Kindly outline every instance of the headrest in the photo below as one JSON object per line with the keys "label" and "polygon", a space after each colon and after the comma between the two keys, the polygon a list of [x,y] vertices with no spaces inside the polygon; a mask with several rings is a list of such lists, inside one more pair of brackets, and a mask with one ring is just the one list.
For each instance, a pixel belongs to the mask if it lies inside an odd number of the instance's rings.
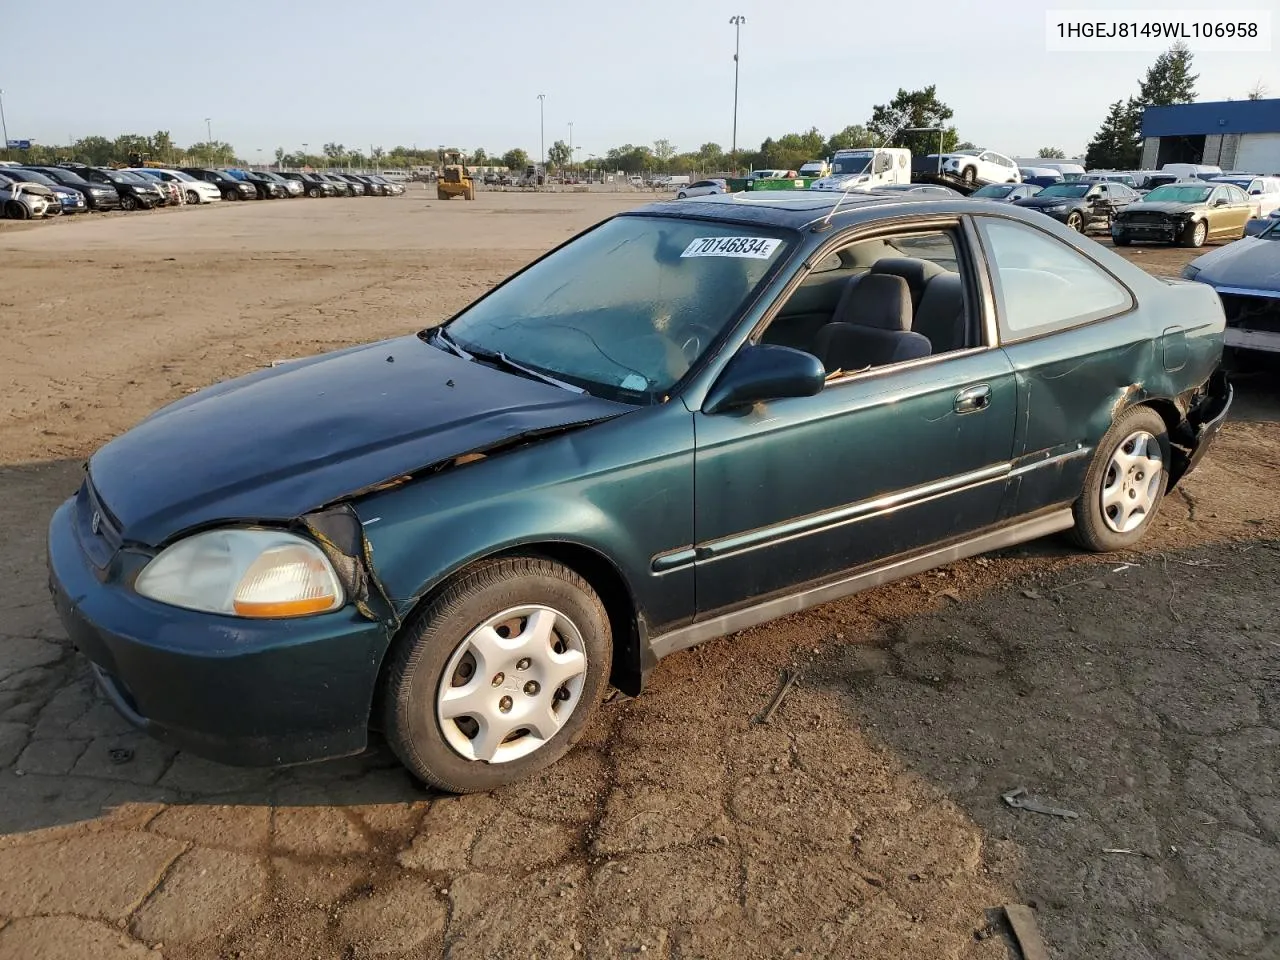
{"label": "headrest", "polygon": [[890,257],[877,260],[871,268],[871,273],[896,275],[906,280],[912,292],[914,299],[918,299],[927,281],[934,277],[946,272],[943,268],[930,261],[918,258],[898,257]]}
{"label": "headrest", "polygon": [[909,331],[911,327],[911,299],[909,287],[903,278],[895,275],[871,273],[854,279],[841,300],[833,320],[872,328],[897,331]]}

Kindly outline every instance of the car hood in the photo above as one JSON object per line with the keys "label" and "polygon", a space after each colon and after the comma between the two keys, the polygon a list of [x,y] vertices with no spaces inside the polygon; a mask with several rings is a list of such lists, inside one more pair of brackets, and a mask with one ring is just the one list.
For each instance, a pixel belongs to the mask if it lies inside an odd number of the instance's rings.
{"label": "car hood", "polygon": [[1074,197],[1064,197],[1060,196],[1044,197],[1035,196],[1012,201],[1015,205],[1034,208],[1042,208],[1061,205],[1072,205],[1082,203],[1084,198]]}
{"label": "car hood", "polygon": [[610,418],[635,409],[630,406],[575,393],[448,354],[413,335],[287,363],[214,386],[164,408],[100,449],[89,461],[88,472],[103,504],[116,517],[127,540],[157,546],[181,532],[220,521],[287,521],[333,501],[446,460],[524,436]]}
{"label": "car hood", "polygon": [[1140,201],[1131,204],[1124,208],[1124,213],[1159,213],[1173,215],[1184,214],[1206,209],[1204,204],[1163,201],[1152,202]]}
{"label": "car hood", "polygon": [[1250,237],[1246,237],[1199,258],[1192,264],[1201,270],[1196,279],[1218,287],[1259,290],[1280,295],[1280,241]]}

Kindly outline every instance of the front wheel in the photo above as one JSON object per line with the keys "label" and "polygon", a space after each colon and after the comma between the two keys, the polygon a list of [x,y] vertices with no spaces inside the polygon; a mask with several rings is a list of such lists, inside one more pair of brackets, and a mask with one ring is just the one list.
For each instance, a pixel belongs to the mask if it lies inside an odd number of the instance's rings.
{"label": "front wheel", "polygon": [[1186,247],[1195,248],[1202,247],[1207,238],[1208,227],[1206,221],[1199,221],[1189,226],[1184,232],[1182,238],[1182,245]]}
{"label": "front wheel", "polygon": [[202,201],[200,195],[195,191],[188,191],[186,194],[186,199],[188,204],[198,204]]}
{"label": "front wheel", "polygon": [[677,194],[677,199],[682,200],[687,198],[687,194],[682,191]]}
{"label": "front wheel", "polygon": [[585,580],[569,568],[539,557],[512,557],[483,564],[462,575],[407,623],[390,653],[384,691],[384,729],[389,745],[409,770],[430,786],[456,793],[487,791],[523,778],[560,760],[584,730],[605,690],[611,667],[612,638],[609,618],[600,599]]}
{"label": "front wheel", "polygon": [[1068,215],[1066,225],[1071,229],[1080,233],[1084,233],[1084,221],[1082,215],[1077,212],[1073,212]]}
{"label": "front wheel", "polygon": [[1127,235],[1121,234],[1113,234],[1113,244],[1120,247],[1129,246],[1132,240]]}
{"label": "front wheel", "polygon": [[1132,545],[1146,533],[1167,490],[1170,449],[1167,427],[1159,414],[1147,407],[1140,406],[1129,409],[1116,420],[1097,448],[1087,473],[1081,494],[1073,506],[1075,521],[1073,537],[1084,548],[1097,553],[1124,549]]}
{"label": "front wheel", "polygon": [[136,211],[139,206],[139,201],[133,196],[127,194],[121,197],[121,206],[124,211]]}

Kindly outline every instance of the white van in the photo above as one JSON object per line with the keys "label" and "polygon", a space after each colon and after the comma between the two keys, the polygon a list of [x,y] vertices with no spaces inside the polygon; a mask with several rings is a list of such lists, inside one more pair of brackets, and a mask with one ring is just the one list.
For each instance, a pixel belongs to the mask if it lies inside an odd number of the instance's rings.
{"label": "white van", "polygon": [[1220,167],[1215,165],[1184,163],[1165,163],[1160,170],[1165,174],[1174,174],[1187,179],[1201,179],[1206,180],[1223,175]]}
{"label": "white van", "polygon": [[659,185],[659,189],[672,190],[676,190],[682,187],[689,186],[691,182],[690,176],[685,175],[669,176],[662,179]]}
{"label": "white van", "polygon": [[[1070,181],[1077,179],[1086,172],[1086,168],[1080,163],[1068,161],[1046,160],[1037,159],[1033,162],[1028,160],[1025,165],[1040,167],[1056,171],[1066,180]],[[1020,165],[1024,162],[1018,161]]]}
{"label": "white van", "polygon": [[830,164],[824,160],[822,161],[813,161],[802,164],[798,171],[799,177],[804,178],[819,179],[830,175],[831,171]]}

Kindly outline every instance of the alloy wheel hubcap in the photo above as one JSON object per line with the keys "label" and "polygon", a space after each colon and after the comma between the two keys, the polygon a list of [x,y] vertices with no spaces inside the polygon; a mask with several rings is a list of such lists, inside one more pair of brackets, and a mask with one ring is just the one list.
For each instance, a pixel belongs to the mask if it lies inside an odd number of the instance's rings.
{"label": "alloy wheel hubcap", "polygon": [[1154,508],[1163,472],[1162,454],[1157,439],[1146,431],[1138,431],[1126,438],[1118,447],[1108,465],[1101,491],[1101,503],[1103,518],[1110,529],[1118,533],[1128,533],[1142,525],[1148,518]]}
{"label": "alloy wheel hubcap", "polygon": [[436,700],[436,717],[448,745],[463,758],[494,763],[512,762],[530,754],[555,737],[577,707],[586,677],[587,660],[582,634],[565,614],[544,605],[522,605],[497,613],[472,630],[456,649],[443,672]]}

